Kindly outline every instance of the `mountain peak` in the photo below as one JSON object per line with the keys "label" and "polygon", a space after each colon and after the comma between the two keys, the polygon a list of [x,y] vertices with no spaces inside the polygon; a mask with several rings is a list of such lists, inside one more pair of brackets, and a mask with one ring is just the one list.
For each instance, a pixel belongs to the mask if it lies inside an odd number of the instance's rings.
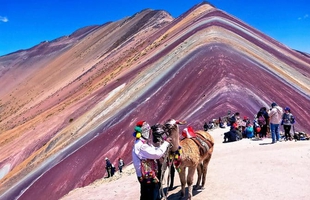
{"label": "mountain peak", "polygon": [[60,38],[23,51],[0,57],[0,141],[1,147],[0,166],[3,170],[0,190],[1,198],[6,199],[24,198],[43,199],[48,195],[52,199],[59,199],[71,190],[82,185],[87,185],[104,176],[105,171],[101,164],[106,156],[113,162],[119,157],[125,158],[126,163],[131,163],[132,132],[137,121],[144,120],[151,124],[162,122],[172,117],[185,120],[196,130],[202,129],[204,121],[227,117],[228,112],[238,112],[244,116],[254,116],[262,106],[269,108],[272,101],[283,107],[289,106],[298,119],[294,126],[296,131],[310,132],[309,126],[301,122],[308,120],[310,88],[310,58],[285,46],[261,32],[206,2],[202,2],[174,19],[165,11],[146,9],[132,16],[98,26],[91,26],[80,29],[69,36]]}

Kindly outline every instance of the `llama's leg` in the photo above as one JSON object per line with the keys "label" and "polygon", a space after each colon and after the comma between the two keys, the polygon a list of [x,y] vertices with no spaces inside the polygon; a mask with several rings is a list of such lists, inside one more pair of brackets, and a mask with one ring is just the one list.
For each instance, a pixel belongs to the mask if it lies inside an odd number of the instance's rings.
{"label": "llama's leg", "polygon": [[191,200],[192,199],[192,195],[193,185],[194,174],[197,168],[197,166],[191,166],[193,167],[189,167],[188,170],[187,180],[188,190],[188,200]]}
{"label": "llama's leg", "polygon": [[198,164],[197,169],[197,175],[198,173],[196,185],[194,186],[194,190],[200,189],[200,185],[203,171],[203,165],[202,163]]}
{"label": "llama's leg", "polygon": [[202,183],[201,187],[203,190],[205,185],[207,173],[208,167],[208,165],[210,161],[212,153],[211,155],[210,153],[210,156],[209,156],[205,159],[203,163],[202,176]]}
{"label": "llama's leg", "polygon": [[184,197],[185,195],[185,187],[186,183],[185,174],[185,167],[180,167],[179,175],[181,184],[181,197]]}

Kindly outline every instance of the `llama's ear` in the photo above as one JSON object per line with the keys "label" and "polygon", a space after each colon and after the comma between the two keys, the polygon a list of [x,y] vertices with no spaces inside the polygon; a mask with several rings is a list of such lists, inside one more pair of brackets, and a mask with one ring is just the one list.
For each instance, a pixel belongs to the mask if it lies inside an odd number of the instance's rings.
{"label": "llama's ear", "polygon": [[176,124],[183,125],[187,123],[186,121],[176,120]]}

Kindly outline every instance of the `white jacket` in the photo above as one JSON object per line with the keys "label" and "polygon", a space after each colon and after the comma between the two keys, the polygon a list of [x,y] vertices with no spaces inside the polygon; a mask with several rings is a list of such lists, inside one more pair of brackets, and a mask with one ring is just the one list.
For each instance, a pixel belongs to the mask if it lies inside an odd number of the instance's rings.
{"label": "white jacket", "polygon": [[270,123],[275,124],[280,124],[282,119],[283,111],[283,110],[280,106],[276,106],[274,107],[270,110],[269,111],[268,113],[270,118]]}
{"label": "white jacket", "polygon": [[147,143],[147,141],[141,138],[136,140],[132,150],[132,154],[133,164],[135,168],[137,176],[140,177],[142,176],[141,167],[141,160],[146,159],[158,159],[162,157],[166,151],[169,145],[169,143],[165,141],[164,142],[161,146],[157,147],[155,147],[152,145]]}

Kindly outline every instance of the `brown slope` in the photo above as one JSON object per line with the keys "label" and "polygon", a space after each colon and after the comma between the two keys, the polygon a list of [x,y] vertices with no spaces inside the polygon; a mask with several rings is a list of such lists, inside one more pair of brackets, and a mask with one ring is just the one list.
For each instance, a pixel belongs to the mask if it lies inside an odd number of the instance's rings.
{"label": "brown slope", "polygon": [[[43,161],[42,156],[36,156],[38,153],[31,155],[33,151],[43,146],[45,150],[41,153],[53,154],[80,136],[78,131],[83,128],[85,123],[90,120],[86,117],[82,117],[82,121],[77,121],[72,130],[70,122],[83,114],[87,109],[91,109],[93,105],[101,101],[111,89],[102,87],[115,78],[116,75],[126,69],[125,66],[120,68],[120,63],[127,62],[127,65],[134,61],[129,61],[143,45],[146,37],[156,31],[172,19],[165,13],[160,11],[156,12],[147,10],[137,14],[134,18],[122,20],[103,27],[82,40],[44,69],[42,69],[39,77],[52,83],[53,88],[49,89],[51,95],[45,96],[41,95],[42,100],[29,109],[18,117],[25,119],[26,122],[2,134],[2,157],[11,160],[10,167],[13,168],[11,174],[20,173],[19,170],[27,171],[22,164],[15,168],[13,167],[25,159],[24,163],[29,165],[29,161],[31,160],[30,168]],[[132,30],[139,23],[137,30],[141,28],[141,32],[134,33],[138,39],[141,36],[141,40],[135,41],[131,38],[127,38],[126,45],[120,44],[123,47],[118,47],[120,55],[113,52],[104,53],[110,46],[115,44],[120,39],[114,35],[120,36]],[[17,154],[20,150],[11,148],[13,144],[17,144],[27,147],[24,152]],[[62,70],[61,74],[54,70],[56,66],[60,66]],[[25,139],[30,136],[35,136],[36,141],[32,141]],[[49,73],[52,70],[55,74],[53,79]],[[80,53],[78,57],[74,55],[83,51],[84,58]],[[57,132],[59,136],[53,139],[52,138]],[[16,117],[9,120],[17,122]],[[88,66],[89,70],[84,71]],[[7,162],[3,162],[3,167]],[[3,179],[0,181],[5,181],[8,179]]]}

